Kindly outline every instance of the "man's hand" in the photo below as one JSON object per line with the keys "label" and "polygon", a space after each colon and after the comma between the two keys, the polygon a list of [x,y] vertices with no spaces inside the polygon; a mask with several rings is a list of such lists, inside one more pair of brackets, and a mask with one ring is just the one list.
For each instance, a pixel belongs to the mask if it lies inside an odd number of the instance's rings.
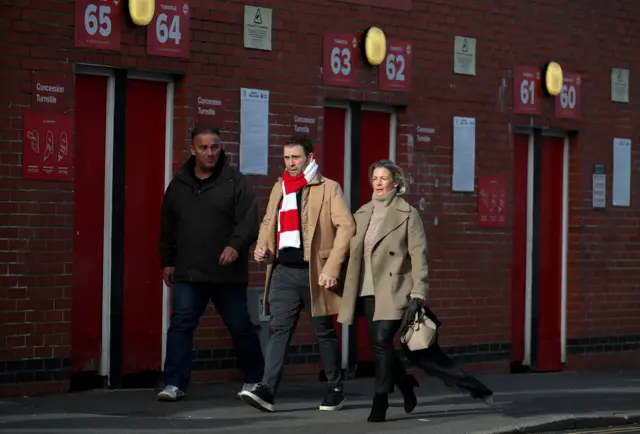
{"label": "man's hand", "polygon": [[173,288],[173,281],[174,267],[164,267],[163,270],[163,278],[164,282],[169,288]]}
{"label": "man's hand", "polygon": [[324,287],[326,289],[330,289],[336,286],[337,284],[337,278],[328,275],[324,273],[320,273],[319,279],[318,283],[320,287]]}
{"label": "man's hand", "polygon": [[256,247],[254,251],[254,258],[256,262],[261,263],[267,261],[269,254],[264,248],[260,247]]}
{"label": "man's hand", "polygon": [[228,246],[226,247],[225,247],[219,259],[219,264],[224,266],[227,265],[232,264],[238,257],[238,251],[232,247]]}

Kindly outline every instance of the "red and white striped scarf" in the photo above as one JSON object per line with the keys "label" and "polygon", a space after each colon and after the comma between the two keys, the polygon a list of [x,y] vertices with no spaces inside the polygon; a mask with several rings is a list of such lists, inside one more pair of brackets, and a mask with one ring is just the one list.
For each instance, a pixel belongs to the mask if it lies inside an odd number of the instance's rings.
{"label": "red and white striped scarf", "polygon": [[283,176],[283,196],[278,215],[278,232],[277,245],[279,250],[286,248],[301,248],[300,225],[300,211],[297,206],[296,193],[309,183],[317,174],[318,166],[314,159],[307,167],[304,172],[295,177],[291,177],[286,170]]}

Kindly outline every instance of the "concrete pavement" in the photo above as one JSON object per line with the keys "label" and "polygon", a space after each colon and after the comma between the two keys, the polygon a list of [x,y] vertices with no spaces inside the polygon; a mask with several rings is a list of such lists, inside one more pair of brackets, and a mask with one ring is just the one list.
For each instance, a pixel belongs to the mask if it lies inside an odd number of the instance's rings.
{"label": "concrete pavement", "polygon": [[494,390],[497,409],[448,389],[435,380],[420,375],[419,404],[412,414],[406,415],[402,409],[402,399],[398,391],[393,395],[387,423],[373,424],[366,422],[372,395],[372,378],[351,380],[345,385],[348,401],[344,408],[337,412],[321,412],[316,409],[323,395],[323,384],[312,381],[285,381],[276,402],[276,413],[264,414],[246,406],[234,397],[240,384],[221,384],[193,387],[184,401],[176,403],[160,403],[155,400],[155,390],[101,390],[69,394],[26,398],[0,399],[0,434],[113,434],[158,432],[162,434],[229,433],[246,433],[365,434],[421,433],[440,434],[539,432],[624,424],[640,421],[640,372],[611,374],[595,373],[525,374],[515,375],[480,375],[480,379]]}

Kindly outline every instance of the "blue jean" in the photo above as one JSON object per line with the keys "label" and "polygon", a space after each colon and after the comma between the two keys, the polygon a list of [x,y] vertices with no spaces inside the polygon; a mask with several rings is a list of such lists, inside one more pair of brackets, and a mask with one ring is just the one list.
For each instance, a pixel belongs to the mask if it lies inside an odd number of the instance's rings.
{"label": "blue jean", "polygon": [[262,377],[264,368],[264,361],[258,334],[259,327],[251,322],[247,307],[247,287],[242,285],[191,284],[185,283],[175,283],[172,304],[173,311],[167,336],[167,345],[164,369],[165,384],[177,386],[185,392],[189,384],[191,371],[194,331],[210,300],[211,300],[230,333],[235,349],[238,366],[244,375],[246,383],[259,383]]}

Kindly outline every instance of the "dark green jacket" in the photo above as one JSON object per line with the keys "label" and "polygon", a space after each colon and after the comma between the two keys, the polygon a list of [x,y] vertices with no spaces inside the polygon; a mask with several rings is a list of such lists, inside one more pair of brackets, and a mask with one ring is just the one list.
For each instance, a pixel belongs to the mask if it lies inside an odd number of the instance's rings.
{"label": "dark green jacket", "polygon": [[[161,267],[174,267],[174,283],[195,282],[247,284],[249,279],[248,272],[249,249],[257,240],[259,229],[259,220],[257,202],[251,186],[240,172],[228,164],[228,159],[222,152],[212,176],[203,182],[196,178],[194,172],[195,158],[191,157],[178,171],[166,190],[162,208],[160,246]],[[219,258],[225,246],[231,246],[240,253],[234,264],[219,266]]]}

